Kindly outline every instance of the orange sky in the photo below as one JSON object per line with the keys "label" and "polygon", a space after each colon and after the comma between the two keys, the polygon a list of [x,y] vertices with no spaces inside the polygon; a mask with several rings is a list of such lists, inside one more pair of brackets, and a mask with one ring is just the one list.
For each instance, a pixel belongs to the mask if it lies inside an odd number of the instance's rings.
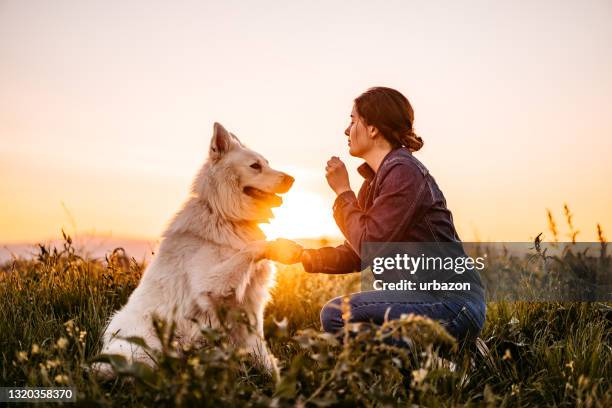
{"label": "orange sky", "polygon": [[[546,228],[546,207],[561,218],[564,201],[570,205],[582,240],[593,240],[597,221],[607,230],[612,229],[612,193],[610,189],[612,138],[612,6],[609,1],[572,2],[568,1],[509,2],[505,4],[441,2],[311,2],[304,4],[262,1],[245,8],[244,2],[143,2],[3,1],[0,5],[0,242],[34,241],[58,236],[63,226],[69,231],[110,233],[114,236],[155,238],[186,196],[191,178],[206,156],[213,121],[220,121],[249,145],[269,158],[272,165],[298,178],[273,224],[265,228],[270,236],[296,237],[339,234],[330,214],[333,195],[324,181],[324,164],[331,154],[341,156],[353,170],[360,162],[348,156],[344,132],[354,97],[371,85],[393,86],[407,95],[415,108],[417,132],[425,139],[425,148],[416,154],[427,165],[444,192],[463,240],[526,241]],[[359,188],[359,176],[351,169],[353,188]]]}

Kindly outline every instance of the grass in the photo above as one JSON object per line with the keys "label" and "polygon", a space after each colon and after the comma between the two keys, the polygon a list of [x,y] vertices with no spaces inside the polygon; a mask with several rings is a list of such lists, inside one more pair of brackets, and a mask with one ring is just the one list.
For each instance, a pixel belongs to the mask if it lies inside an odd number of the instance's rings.
{"label": "grass", "polygon": [[[40,247],[37,259],[17,259],[0,267],[0,386],[49,386],[70,385],[76,387],[79,405],[118,406],[192,406],[389,406],[404,405],[443,406],[612,406],[612,355],[611,342],[612,308],[603,303],[515,302],[489,303],[480,351],[472,348],[459,350],[453,339],[438,325],[426,319],[409,316],[400,321],[390,322],[383,328],[349,326],[341,342],[319,331],[319,310],[328,299],[359,290],[359,274],[336,276],[307,274],[299,266],[279,267],[273,299],[266,309],[265,332],[271,349],[282,365],[281,380],[277,383],[260,371],[241,350],[234,349],[226,340],[223,331],[204,330],[208,345],[198,350],[185,350],[180,356],[173,351],[173,339],[162,335],[165,349],[158,357],[159,368],[153,371],[138,365],[131,366],[112,360],[122,374],[117,380],[101,384],[89,375],[88,366],[99,351],[99,335],[108,316],[127,301],[145,267],[117,250],[104,261],[85,259],[73,248],[70,238],[66,236],[63,248]],[[389,346],[383,341],[386,336],[405,336],[416,341],[412,350],[402,350]],[[518,276],[528,265],[502,258],[496,261]],[[597,265],[610,265],[601,232],[603,250]],[[554,265],[566,264],[575,258],[563,258]]]}

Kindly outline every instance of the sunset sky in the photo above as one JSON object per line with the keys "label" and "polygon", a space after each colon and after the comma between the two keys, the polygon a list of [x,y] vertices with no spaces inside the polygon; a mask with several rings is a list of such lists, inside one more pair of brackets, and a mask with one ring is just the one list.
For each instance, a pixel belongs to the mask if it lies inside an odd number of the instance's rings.
{"label": "sunset sky", "polygon": [[26,1],[0,0],[0,243],[27,242],[59,237],[61,230],[155,240],[187,195],[192,177],[205,159],[214,121],[221,122],[247,145],[267,156],[272,166],[294,175],[297,181],[273,223],[265,228],[270,237],[283,236],[291,238],[340,235],[330,213],[334,196],[324,180],[324,164],[331,155],[340,155],[350,169],[352,187],[357,190],[362,180],[353,169],[361,162],[349,156],[344,133],[354,98],[371,85],[397,87],[415,106],[415,129],[426,144],[416,155],[430,169],[445,195],[462,240],[527,241],[546,228],[546,208],[550,208],[560,221],[564,202],[570,204],[582,240],[594,240],[597,221],[612,237],[612,1],[439,1],[341,1],[279,2],[197,1]]}

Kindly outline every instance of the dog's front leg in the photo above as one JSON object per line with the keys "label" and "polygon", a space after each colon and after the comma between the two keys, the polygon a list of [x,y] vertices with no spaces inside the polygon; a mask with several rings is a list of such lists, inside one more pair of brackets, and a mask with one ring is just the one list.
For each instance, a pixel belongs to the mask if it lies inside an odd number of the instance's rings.
{"label": "dog's front leg", "polygon": [[[192,286],[195,290],[195,298],[199,300],[202,296],[211,295],[226,297],[234,292],[238,303],[242,303],[248,284],[255,269],[253,264],[263,259],[265,254],[266,246],[266,241],[255,241],[246,245],[243,249],[221,262],[208,266],[209,270],[204,274],[197,276],[192,276]],[[199,259],[195,259],[194,262],[203,262]]]}
{"label": "dog's front leg", "polygon": [[250,333],[245,340],[245,345],[247,349],[256,361],[258,363],[277,381],[279,380],[280,376],[277,364],[276,359],[269,351],[265,341],[261,336],[256,333]]}

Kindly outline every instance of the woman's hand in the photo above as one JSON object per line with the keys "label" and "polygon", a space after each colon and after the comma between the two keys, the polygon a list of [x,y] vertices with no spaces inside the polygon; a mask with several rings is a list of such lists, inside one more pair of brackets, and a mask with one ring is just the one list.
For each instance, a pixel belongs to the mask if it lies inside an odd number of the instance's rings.
{"label": "woman's hand", "polygon": [[265,252],[265,258],[285,264],[292,264],[300,262],[303,250],[303,247],[295,242],[287,239],[280,238],[273,241],[267,242]]}
{"label": "woman's hand", "polygon": [[325,169],[326,171],[326,178],[329,185],[336,194],[339,195],[346,191],[348,191],[351,189],[349,181],[348,173],[345,164],[337,157],[333,155],[329,161],[328,161]]}

